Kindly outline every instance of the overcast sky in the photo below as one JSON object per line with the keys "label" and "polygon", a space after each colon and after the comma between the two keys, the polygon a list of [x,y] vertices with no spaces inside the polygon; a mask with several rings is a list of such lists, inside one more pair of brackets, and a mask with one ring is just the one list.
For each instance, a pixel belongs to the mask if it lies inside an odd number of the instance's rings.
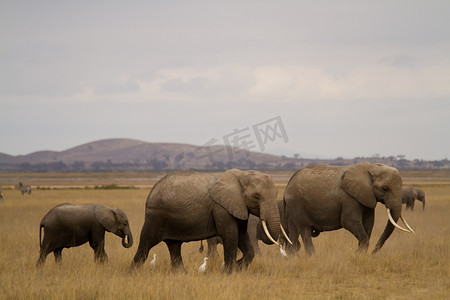
{"label": "overcast sky", "polygon": [[224,138],[238,130],[241,138],[256,144],[253,126],[279,116],[285,130],[267,141],[265,152],[290,155],[297,153],[304,157],[338,157],[406,155],[407,159],[450,159],[450,1],[260,1],[0,1],[0,152],[14,155],[25,154],[40,150],[63,150],[91,141],[108,138],[131,138],[151,142],[175,142],[203,145],[209,142],[224,143]]}

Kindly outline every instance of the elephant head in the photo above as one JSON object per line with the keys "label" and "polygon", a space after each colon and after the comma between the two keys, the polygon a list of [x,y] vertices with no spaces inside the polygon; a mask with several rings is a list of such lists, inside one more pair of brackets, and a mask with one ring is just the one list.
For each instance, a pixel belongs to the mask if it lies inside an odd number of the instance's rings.
{"label": "elephant head", "polygon": [[[400,175],[397,169],[381,164],[376,164],[362,163],[351,167],[343,174],[341,187],[347,193],[358,201],[362,205],[374,209],[377,203],[380,202],[386,206],[388,215],[388,221],[384,231],[377,243],[372,253],[378,252],[396,227],[404,231],[414,232],[401,215],[402,209],[402,200],[401,196],[402,182]],[[396,223],[401,218],[408,230],[401,227]]]}
{"label": "elephant head", "polygon": [[417,192],[417,199],[422,202],[422,207],[424,211],[425,208],[425,194],[423,190],[418,188],[416,188]]}
{"label": "elephant head", "polygon": [[250,213],[260,218],[263,227],[265,227],[266,239],[270,240],[268,244],[274,243],[280,234],[280,218],[276,200],[278,191],[269,175],[256,171],[244,171],[233,169],[225,172],[218,179],[212,187],[210,191],[210,195],[213,201],[223,207],[232,215],[238,219],[247,220]]}
{"label": "elephant head", "polygon": [[107,232],[111,232],[122,238],[122,243],[123,247],[128,248],[132,247],[133,241],[133,237],[129,225],[128,219],[125,213],[121,210],[116,208],[112,208],[102,205],[96,205],[95,210],[95,215],[97,222],[103,226]]}

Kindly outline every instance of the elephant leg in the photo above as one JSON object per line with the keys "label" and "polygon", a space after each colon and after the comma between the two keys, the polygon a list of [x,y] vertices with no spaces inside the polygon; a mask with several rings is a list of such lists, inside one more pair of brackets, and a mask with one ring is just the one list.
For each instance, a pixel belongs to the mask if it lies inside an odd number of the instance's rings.
{"label": "elephant leg", "polygon": [[62,261],[62,252],[63,248],[58,248],[53,251],[55,259],[56,264],[57,263],[61,263]]}
{"label": "elephant leg", "polygon": [[217,247],[218,244],[217,237],[215,237],[207,239],[208,250],[207,255],[209,258],[213,258],[217,256],[218,256]]}
{"label": "elephant leg", "polygon": [[183,242],[174,240],[166,240],[165,242],[169,250],[171,261],[172,270],[175,271],[183,271],[181,272],[187,273],[187,272],[184,267],[181,254],[181,246]]}
{"label": "elephant leg", "polygon": [[108,257],[104,248],[102,247],[101,249],[97,250],[94,251],[94,257],[95,261],[99,262],[100,263],[107,263],[108,261]]}
{"label": "elephant leg", "polygon": [[415,200],[415,199],[412,199],[411,203],[411,207],[410,208],[412,212],[414,210]]}
{"label": "elephant leg", "polygon": [[222,207],[216,206],[213,211],[213,214],[218,234],[222,239],[223,243],[224,253],[224,263],[225,261],[224,271],[229,274],[230,274],[235,267],[236,261],[239,236],[238,221],[232,216]]}
{"label": "elephant leg", "polygon": [[226,273],[231,273],[234,268],[235,268],[236,262],[238,244],[238,240],[237,238],[233,238],[223,237],[224,242],[223,246],[224,250],[224,260],[225,264],[224,268]]}
{"label": "elephant leg", "polygon": [[358,240],[359,241],[358,246],[358,251],[361,252],[366,252],[368,248],[369,244],[369,237],[367,233],[366,234],[366,230],[361,221],[350,221],[346,220],[342,224],[344,228],[351,232]]}
{"label": "elephant leg", "polygon": [[247,231],[247,222],[244,223],[246,224],[242,224],[239,228],[239,236],[238,247],[241,251],[243,254],[242,258],[237,261],[237,265],[238,269],[246,269],[250,263],[251,263],[254,258],[255,254],[250,238]]}
{"label": "elephant leg", "polygon": [[53,252],[47,247],[42,247],[40,250],[40,254],[38,259],[36,263],[37,268],[38,267],[42,266],[45,262],[46,258],[50,252]]}
{"label": "elephant leg", "polygon": [[300,234],[298,229],[296,225],[290,222],[288,226],[288,233],[289,239],[293,242],[293,246],[292,244],[286,242],[285,247],[289,257],[291,257],[297,255],[301,247],[301,245],[298,239]]}
{"label": "elephant leg", "polygon": [[366,208],[365,209],[363,215],[363,225],[369,240],[370,240],[371,235],[374,223],[374,209]]}
{"label": "elephant leg", "polygon": [[91,247],[94,251],[94,261],[101,263],[104,263],[108,261],[108,258],[105,250],[104,249],[104,240],[103,240],[99,242],[92,242],[90,241],[89,243]]}
{"label": "elephant leg", "polygon": [[259,247],[258,240],[255,240],[253,244],[252,242],[252,244],[255,254],[258,254],[258,256],[261,252]]}
{"label": "elephant leg", "polygon": [[[362,252],[366,252],[368,248],[369,244],[369,235],[366,228],[373,226],[373,215],[371,221],[371,214],[366,212],[367,208],[361,205],[355,201],[346,203],[342,208],[341,215],[341,226],[349,231],[357,238],[359,242],[359,246],[358,251]],[[363,224],[366,218],[367,216],[367,223]],[[371,229],[370,232],[371,235]]]}
{"label": "elephant leg", "polygon": [[409,197],[406,202],[406,210],[410,210],[411,208],[411,203],[413,203]]}
{"label": "elephant leg", "polygon": [[140,238],[138,249],[131,264],[130,268],[138,267],[143,264],[146,260],[148,256],[150,249],[160,243],[162,240],[158,231],[161,226],[155,226],[155,224],[152,224],[146,220],[144,223],[141,233]]}
{"label": "elephant leg", "polygon": [[[311,229],[311,227],[302,227],[300,230],[300,232],[305,249],[306,254],[309,256],[310,256],[315,253],[315,249],[312,242]],[[298,242],[298,235],[297,238],[296,242]]]}

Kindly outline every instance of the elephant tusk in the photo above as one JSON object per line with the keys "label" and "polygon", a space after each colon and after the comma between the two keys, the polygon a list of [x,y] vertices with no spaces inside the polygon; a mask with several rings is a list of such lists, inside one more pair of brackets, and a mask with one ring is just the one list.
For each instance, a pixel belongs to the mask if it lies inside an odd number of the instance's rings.
{"label": "elephant tusk", "polygon": [[127,243],[128,245],[128,235],[125,235],[124,240],[126,245]]}
{"label": "elephant tusk", "polygon": [[280,222],[280,227],[283,234],[287,240],[292,246],[293,244],[291,240],[290,240],[285,231],[281,223]]}
{"label": "elephant tusk", "polygon": [[266,235],[274,244],[279,245],[279,243],[275,241],[271,235],[270,234],[267,228],[266,221],[264,220],[262,220],[262,224],[264,231]]}
{"label": "elephant tusk", "polygon": [[404,216],[400,216],[401,219],[404,224],[411,233],[415,233],[414,231],[406,221],[403,217]]}
{"label": "elephant tusk", "polygon": [[407,232],[411,232],[408,230],[403,228],[397,224],[394,220],[392,216],[389,208],[387,208],[387,212],[389,221],[396,227],[401,230]]}

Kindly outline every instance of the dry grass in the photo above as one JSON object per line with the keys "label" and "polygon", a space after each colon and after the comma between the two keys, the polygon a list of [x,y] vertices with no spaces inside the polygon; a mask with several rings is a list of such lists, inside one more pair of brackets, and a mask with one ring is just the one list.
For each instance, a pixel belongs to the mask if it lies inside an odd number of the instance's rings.
{"label": "dry grass", "polygon": [[[380,252],[376,256],[356,253],[357,241],[350,233],[344,230],[323,233],[314,240],[317,255],[306,258],[303,247],[297,257],[286,260],[280,255],[277,247],[261,245],[262,255],[256,257],[248,270],[230,275],[223,274],[220,269],[221,259],[210,260],[206,274],[198,274],[197,268],[203,261],[204,254],[198,252],[199,242],[183,244],[182,254],[188,274],[175,274],[170,271],[168,251],[164,243],[152,249],[150,255],[158,253],[158,265],[152,269],[148,263],[130,275],[127,271],[138,245],[140,231],[144,220],[144,205],[149,189],[109,190],[77,189],[34,190],[31,196],[21,196],[19,191],[8,189],[2,190],[6,201],[0,205],[0,298],[7,299],[139,299],[311,299],[450,299],[450,180],[440,177],[435,185],[432,179],[422,186],[427,196],[427,206],[424,212],[418,206],[414,212],[403,212],[407,219],[416,231],[415,235],[395,231]],[[101,265],[93,263],[93,252],[88,245],[64,250],[62,264],[57,266],[51,254],[41,270],[35,268],[39,247],[38,227],[41,219],[50,208],[61,202],[95,202],[121,208],[127,213],[136,242],[131,249],[122,248],[119,237],[110,234],[106,235],[106,248],[109,258],[109,264]],[[378,205],[374,231],[371,241],[372,248],[384,228],[386,220],[384,208]],[[97,184],[111,183],[104,178],[118,178],[121,174],[99,174],[98,180],[94,182],[90,178],[88,183]],[[41,178],[42,182],[59,185],[65,184],[56,176],[53,180]],[[420,185],[424,176],[413,175],[420,178],[416,183],[413,178],[405,179],[408,183]],[[46,173],[34,175],[46,177]],[[64,178],[70,178],[70,174],[65,174]],[[283,189],[281,185],[279,199]]]}

